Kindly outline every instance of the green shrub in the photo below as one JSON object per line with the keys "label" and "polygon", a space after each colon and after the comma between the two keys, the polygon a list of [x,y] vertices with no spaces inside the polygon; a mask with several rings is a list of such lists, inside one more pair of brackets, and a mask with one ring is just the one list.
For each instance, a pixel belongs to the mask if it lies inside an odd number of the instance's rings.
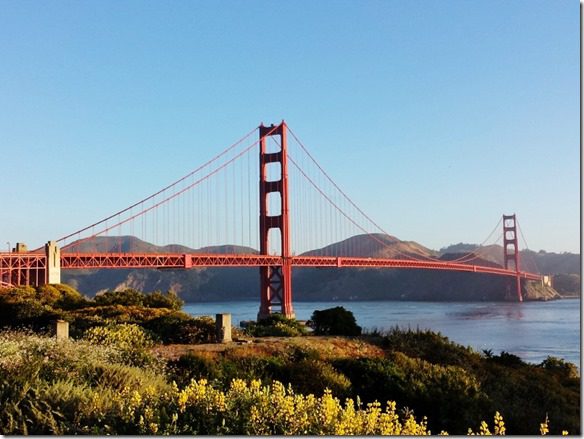
{"label": "green shrub", "polygon": [[152,308],[167,308],[173,310],[180,310],[184,303],[173,290],[164,293],[157,291],[150,293],[144,293],[128,287],[127,289],[119,291],[108,291],[98,295],[94,298],[94,302],[99,306],[109,305],[142,306]]}
{"label": "green shrub", "polygon": [[361,334],[361,327],[356,324],[355,318],[352,312],[347,310],[342,306],[332,308],[323,310],[316,310],[312,315],[311,319],[315,335],[338,335],[355,336]]}
{"label": "green shrub", "polygon": [[108,347],[112,347],[121,353],[123,362],[128,365],[140,367],[156,363],[156,359],[149,351],[155,342],[145,333],[144,329],[137,325],[131,324],[120,324],[110,326],[94,327],[87,330],[84,335],[84,339],[90,343],[96,345]]}
{"label": "green shrub", "polygon": [[36,288],[30,287],[22,287],[8,288],[0,290],[0,321],[4,327],[28,327],[37,330],[47,330],[55,320],[60,319],[70,320],[67,310],[85,306],[87,301],[79,292],[65,285],[58,284],[54,285],[44,285]]}
{"label": "green shrub", "polygon": [[466,433],[467,426],[476,422],[475,416],[484,405],[485,397],[480,392],[480,385],[477,379],[460,367],[435,365],[420,359],[412,359],[400,353],[394,353],[387,359],[354,359],[338,360],[333,363],[337,369],[348,377],[352,384],[353,396],[359,395],[365,403],[376,401],[395,400],[398,404],[414,409],[416,413],[422,413],[428,416],[431,429],[436,432],[444,429],[459,434]]}
{"label": "green shrub", "polygon": [[411,329],[403,330],[396,327],[392,329],[382,336],[381,344],[385,348],[391,351],[401,352],[412,358],[420,358],[434,364],[468,366],[477,365],[481,357],[470,348],[462,346],[451,341],[446,337],[438,333],[429,330]]}
{"label": "green shrub", "polygon": [[541,363],[540,362],[540,367],[557,375],[562,379],[575,379],[579,378],[579,374],[578,369],[574,364],[566,361],[560,358],[549,356]]}
{"label": "green shrub", "polygon": [[178,295],[173,291],[171,290],[164,293],[157,291],[146,295],[143,302],[144,306],[152,308],[166,308],[174,310],[180,310],[184,304],[184,301],[178,297]]}
{"label": "green shrub", "polygon": [[61,293],[55,286],[51,285],[43,285],[38,287],[36,296],[39,302],[42,304],[54,305],[57,301],[61,299]]}
{"label": "green shrub", "polygon": [[224,377],[223,368],[224,361],[222,362],[191,352],[190,352],[174,360],[169,362],[168,367],[172,380],[181,386],[187,385],[192,380],[208,379],[211,382],[217,382],[226,385]]}
{"label": "green shrub", "polygon": [[62,435],[65,431],[60,422],[64,416],[50,403],[39,397],[39,391],[27,381],[22,381],[0,377],[0,406],[2,409],[0,412],[0,433],[8,435],[50,434],[57,435]]}
{"label": "green shrub", "polygon": [[257,322],[251,322],[245,329],[246,334],[257,337],[270,336],[298,336],[307,334],[307,329],[300,323],[294,319],[289,319],[279,314],[273,314],[268,317]]}
{"label": "green shrub", "polygon": [[145,294],[134,289],[129,288],[119,291],[109,291],[95,296],[94,301],[96,304],[101,306],[108,305],[141,306],[143,305]]}
{"label": "green shrub", "polygon": [[168,390],[169,386],[164,375],[159,373],[161,371],[150,368],[142,368],[124,364],[103,362],[95,365],[89,371],[87,383],[93,386],[105,388],[109,388],[116,391],[121,391],[125,389],[136,390],[140,390],[147,386],[154,387],[157,391]]}
{"label": "green shrub", "polygon": [[59,310],[54,309],[50,306],[41,304],[38,300],[26,298],[26,299],[11,302],[0,299],[0,325],[7,328],[22,327],[26,327],[41,331],[48,330],[52,322],[63,317],[63,313]]}
{"label": "green shrub", "polygon": [[205,316],[196,318],[182,312],[175,311],[149,320],[144,322],[143,326],[154,334],[164,343],[176,343],[191,344],[210,343],[215,341],[215,321],[210,317]]}
{"label": "green shrub", "polygon": [[513,354],[511,354],[503,350],[499,356],[494,355],[487,359],[489,360],[505,366],[518,368],[527,364],[521,360],[521,358]]}
{"label": "green shrub", "polygon": [[4,373],[19,376],[25,375],[27,365],[35,365],[36,369],[31,376],[46,380],[73,379],[81,382],[85,380],[87,370],[91,369],[96,364],[122,361],[122,354],[111,346],[95,345],[86,341],[62,340],[57,341],[54,337],[36,335],[28,332],[14,331],[2,331],[0,335],[0,376]]}
{"label": "green shrub", "polygon": [[327,388],[335,395],[343,400],[350,395],[351,382],[347,376],[337,370],[329,363],[321,360],[311,359],[301,359],[303,360],[287,363],[283,371],[286,376],[281,378],[282,382],[291,384],[294,390],[299,393],[306,394],[312,393],[318,396],[322,396]]}
{"label": "green shrub", "polygon": [[99,317],[102,321],[112,320],[121,323],[133,323],[137,324],[162,316],[172,313],[174,312],[165,308],[149,308],[141,306],[129,306],[116,304],[112,305],[94,306],[76,310],[69,313],[72,317],[76,318]]}
{"label": "green shrub", "polygon": [[52,319],[57,318],[57,313],[48,305],[39,301],[37,297],[37,293],[35,289],[31,287],[17,287],[13,288],[0,289],[0,324],[5,327],[26,326],[33,327],[36,329],[41,329]]}
{"label": "green shrub", "polygon": [[69,310],[76,309],[86,306],[90,303],[82,294],[73,288],[68,285],[64,284],[56,284],[51,286],[59,291],[60,297],[55,303],[54,306],[65,310]]}

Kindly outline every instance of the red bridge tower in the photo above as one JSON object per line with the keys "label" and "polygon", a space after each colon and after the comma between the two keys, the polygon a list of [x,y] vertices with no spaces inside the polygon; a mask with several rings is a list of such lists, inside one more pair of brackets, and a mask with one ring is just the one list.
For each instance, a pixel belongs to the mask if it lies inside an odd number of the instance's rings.
{"label": "red bridge tower", "polygon": [[513,262],[516,273],[516,286],[517,298],[519,302],[523,301],[521,289],[521,284],[519,266],[519,254],[516,221],[516,214],[511,215],[503,215],[503,227],[504,249],[504,259],[505,269],[509,269],[509,262]]}
{"label": "red bridge tower", "polygon": [[[290,226],[288,192],[287,145],[287,126],[283,120],[278,126],[264,127],[262,123],[259,128],[260,144],[260,175],[259,187],[260,199],[259,203],[260,209],[259,225],[260,239],[260,254],[268,256],[269,246],[269,229],[280,229],[282,265],[260,267],[260,291],[261,301],[258,319],[266,318],[274,311],[273,307],[280,305],[282,315],[293,319],[291,275]],[[268,197],[269,193],[279,193],[280,199],[281,213],[268,215]],[[272,163],[280,165],[280,180],[268,181],[267,165]],[[270,136],[280,136],[280,150],[275,152],[268,152],[267,141]]]}

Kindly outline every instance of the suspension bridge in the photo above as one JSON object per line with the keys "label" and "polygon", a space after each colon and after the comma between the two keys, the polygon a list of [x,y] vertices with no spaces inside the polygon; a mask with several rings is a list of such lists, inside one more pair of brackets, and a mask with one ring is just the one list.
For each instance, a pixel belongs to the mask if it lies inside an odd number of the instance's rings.
{"label": "suspension bridge", "polygon": [[[545,280],[540,274],[522,270],[518,244],[519,223],[515,215],[503,215],[487,239],[476,249],[447,260],[414,247],[404,250],[395,239],[370,218],[331,178],[295,133],[282,121],[279,125],[259,126],[196,169],[155,193],[101,220],[31,251],[20,243],[11,251],[0,253],[0,287],[60,283],[62,270],[113,269],[195,269],[201,267],[259,267],[260,285],[260,306],[258,318],[264,318],[274,312],[293,317],[292,268],[297,267],[312,267],[444,270],[494,275],[508,278],[517,301],[523,301],[522,282]],[[486,264],[481,255],[494,235],[493,243],[502,243],[504,265]],[[124,236],[138,237],[145,245],[132,248]]]}

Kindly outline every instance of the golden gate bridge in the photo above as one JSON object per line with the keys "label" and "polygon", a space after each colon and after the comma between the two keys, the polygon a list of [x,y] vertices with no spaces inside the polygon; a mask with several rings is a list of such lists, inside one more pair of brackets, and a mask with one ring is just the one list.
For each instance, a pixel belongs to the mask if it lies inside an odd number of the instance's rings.
{"label": "golden gate bridge", "polygon": [[[95,223],[48,243],[44,247],[30,251],[22,244],[17,244],[13,251],[0,253],[0,286],[42,285],[60,282],[61,270],[145,268],[154,269],[192,269],[200,267],[260,267],[260,305],[258,319],[277,311],[288,317],[293,317],[292,268],[299,267],[372,268],[444,270],[485,274],[508,277],[518,301],[523,301],[522,282],[531,281],[543,282],[544,276],[521,269],[518,242],[518,222],[515,215],[503,215],[491,233],[477,249],[448,260],[411,248],[407,252],[395,245],[398,240],[394,239],[374,221],[337,185],[286,123],[257,127],[198,168],[153,194]],[[502,241],[504,267],[486,265],[480,252],[498,231],[502,232],[493,242]],[[135,236],[146,242],[164,244],[163,251],[126,248],[122,236]],[[102,237],[117,238],[118,246],[103,248]],[[357,234],[366,237],[367,243],[353,239]],[[250,137],[259,132],[255,141]]]}

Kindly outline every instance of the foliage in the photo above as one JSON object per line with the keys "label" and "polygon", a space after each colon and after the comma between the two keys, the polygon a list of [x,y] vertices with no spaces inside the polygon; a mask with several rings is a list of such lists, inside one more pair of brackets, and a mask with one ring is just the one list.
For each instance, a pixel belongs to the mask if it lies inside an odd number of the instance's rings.
{"label": "foliage", "polygon": [[245,332],[249,335],[257,337],[272,336],[298,336],[307,334],[307,329],[300,323],[296,320],[287,318],[279,314],[273,314],[268,317],[257,322],[252,322],[246,327]]}
{"label": "foliage", "polygon": [[90,344],[115,348],[121,355],[121,360],[126,364],[133,366],[139,367],[155,363],[157,359],[150,353],[149,349],[154,345],[153,341],[140,326],[132,324],[122,324],[99,327],[95,327],[88,329],[85,333],[84,337]]}
{"label": "foliage", "polygon": [[167,367],[169,374],[169,379],[182,386],[186,385],[192,380],[207,379],[209,382],[221,384],[225,381],[224,376],[224,365],[220,362],[213,359],[203,353],[199,353],[189,352],[175,360],[169,361]]}
{"label": "foliage", "polygon": [[503,350],[498,356],[492,354],[488,359],[493,362],[506,366],[511,367],[518,368],[527,364],[521,360],[521,358],[513,354],[511,354]]}
{"label": "foliage", "polygon": [[117,291],[108,291],[97,295],[94,300],[96,304],[101,306],[108,305],[141,306],[152,308],[166,308],[174,310],[180,310],[184,304],[174,291],[168,291],[164,293],[157,291],[150,293],[144,293],[131,288]]}
{"label": "foliage", "polygon": [[342,335],[353,336],[361,334],[361,327],[356,324],[355,318],[352,312],[345,309],[344,307],[340,306],[323,310],[315,310],[311,318],[315,335]]}
{"label": "foliage", "polygon": [[132,288],[125,288],[127,289],[116,291],[109,291],[96,295],[94,299],[95,304],[100,306],[111,305],[138,306],[143,306],[144,302],[145,294]]}
{"label": "foliage", "polygon": [[45,329],[55,320],[65,318],[67,313],[65,310],[73,309],[85,306],[87,300],[78,292],[66,285],[58,284],[54,285],[45,285],[37,288],[29,287],[17,287],[0,289],[0,320],[6,327],[28,327],[36,329]]}
{"label": "foliage", "polygon": [[144,306],[152,308],[166,308],[174,310],[180,310],[184,304],[184,301],[178,297],[178,295],[172,290],[165,293],[158,291],[153,292],[149,294],[145,297],[143,302]]}
{"label": "foliage", "polygon": [[[429,416],[426,429],[464,434],[471,425],[479,433],[509,431],[517,434],[560,433],[565,429],[576,434],[580,432],[580,380],[577,366],[551,356],[538,365],[528,364],[511,353],[487,351],[482,355],[429,331],[395,330],[351,339],[369,346],[367,350],[356,349],[349,355],[339,348],[348,341],[338,336],[323,349],[322,338],[318,350],[310,348],[312,337],[280,342],[277,350],[272,340],[237,347],[233,345],[220,352],[197,352],[171,362],[167,366],[150,352],[153,340],[168,343],[208,343],[214,339],[214,321],[210,318],[194,318],[175,309],[155,306],[166,304],[174,308],[178,302],[161,293],[146,295],[130,291],[122,301],[141,305],[119,304],[111,297],[111,304],[96,304],[69,287],[56,285],[36,288],[8,288],[0,290],[0,321],[7,326],[26,326],[43,330],[53,319],[64,318],[71,323],[71,334],[82,339],[61,341],[24,332],[0,332],[0,432],[27,433],[128,434],[151,433],[187,434],[201,431],[218,433],[281,431],[293,420],[280,419],[276,425],[252,416],[252,407],[261,399],[255,392],[253,401],[237,394],[238,404],[228,402],[233,380],[260,381],[258,389],[273,394],[277,380],[285,391],[277,397],[283,401],[294,401],[298,395],[311,395],[319,402],[330,390],[337,398],[363,401],[363,406],[355,405],[354,410],[367,410],[367,405],[380,401],[396,401],[403,426],[412,413]],[[225,411],[202,405],[180,412],[178,394],[191,386],[192,378],[209,394],[225,397]],[[305,333],[305,328],[299,323],[279,315],[250,326],[251,334],[290,336]],[[494,427],[483,424],[484,414],[498,412],[506,418],[496,418]],[[277,416],[256,408],[275,422]],[[536,421],[545,419],[543,430]]]}
{"label": "foliage", "polygon": [[0,295],[0,322],[3,327],[28,327],[39,330],[46,329],[52,321],[62,318],[62,314],[59,310],[54,310],[51,306],[41,303],[34,298],[25,297],[14,299],[8,295]]}
{"label": "foliage", "polygon": [[54,302],[53,306],[59,309],[68,310],[77,309],[86,306],[90,302],[82,294],[73,288],[65,284],[56,284],[54,285],[48,285],[42,286],[38,288],[38,294],[40,294],[40,290],[44,288],[53,288],[58,291],[58,299]]}
{"label": "foliage", "polygon": [[313,393],[317,395],[323,395],[327,388],[336,395],[340,397],[348,397],[350,393],[351,381],[342,373],[337,370],[329,363],[321,360],[308,358],[286,364],[286,368],[282,370],[285,376],[284,381],[289,383],[296,392],[303,393]]}
{"label": "foliage", "polygon": [[360,395],[364,401],[385,400],[390,397],[400,404],[427,415],[431,421],[433,429],[439,430],[446,429],[456,432],[465,431],[465,427],[474,420],[474,415],[480,412],[482,398],[479,383],[473,376],[460,367],[435,365],[420,359],[412,359],[400,353],[394,353],[391,358],[381,360],[367,359],[348,359],[335,361],[333,365],[350,379],[354,393]]}
{"label": "foliage", "polygon": [[382,335],[381,345],[386,349],[393,352],[401,352],[412,358],[419,358],[435,364],[465,366],[476,365],[480,360],[479,355],[475,353],[471,349],[452,342],[446,337],[440,334],[427,330],[418,330],[394,328]]}
{"label": "foliage", "polygon": [[308,352],[301,349],[296,349],[291,352],[275,356],[268,356],[251,352],[247,355],[240,356],[235,352],[226,351],[220,358],[212,358],[204,353],[195,353],[191,352],[170,363],[171,378],[180,384],[186,384],[189,380],[205,378],[219,387],[226,390],[233,379],[251,380],[256,379],[268,384],[275,380],[291,385],[295,392],[322,395],[327,388],[336,395],[343,398],[349,396],[351,383],[348,378],[333,367],[329,362],[322,360],[317,352]]}
{"label": "foliage", "polygon": [[102,306],[88,306],[84,308],[67,312],[66,318],[70,323],[70,332],[71,336],[78,338],[83,336],[84,332],[90,328],[94,327],[105,326],[116,323],[138,324],[143,326],[145,322],[172,312],[171,310],[162,308],[148,308],[141,306],[107,305]]}
{"label": "foliage", "polygon": [[56,319],[66,319],[70,324],[70,335],[75,338],[80,338],[89,329],[119,323],[135,324],[143,326],[158,340],[167,343],[206,343],[214,341],[214,321],[208,317],[195,318],[180,311],[183,301],[172,291],[164,293],[157,291],[146,294],[133,289],[126,289],[122,291],[109,291],[96,297],[92,300],[87,299],[74,289],[66,285],[59,284],[36,287],[21,287],[0,289],[0,321],[7,327],[27,327],[37,330],[48,330]]}
{"label": "foliage", "polygon": [[210,317],[205,316],[195,318],[185,313],[176,311],[150,319],[144,322],[143,326],[157,336],[163,343],[183,343],[187,344],[210,343],[215,341],[215,321]]}
{"label": "foliage", "polygon": [[[500,410],[505,416],[508,430],[520,432],[524,434],[538,434],[539,431],[532,421],[534,419],[543,419],[548,415],[553,434],[561,434],[560,427],[576,433],[580,431],[580,379],[575,377],[569,378],[553,367],[554,361],[544,362],[544,365],[519,364],[516,360],[502,353],[493,360],[487,359],[476,373],[480,380],[482,392],[489,397],[489,404],[485,406],[483,410]],[[552,367],[552,371],[545,368]],[[502,356],[503,362],[499,361]]]}
{"label": "foliage", "polygon": [[562,295],[574,295],[579,296],[581,291],[581,279],[579,274],[555,274],[553,277],[553,288],[557,291]]}
{"label": "foliage", "polygon": [[[445,418],[453,427],[463,422],[447,418],[453,414],[462,420],[473,410],[473,421],[449,431],[475,433],[467,427],[478,426],[476,434],[502,434],[522,431],[513,429],[506,417],[517,415],[507,407],[505,419],[495,410],[494,424],[490,427],[478,413],[489,413],[489,409],[474,404],[484,386],[471,371],[456,365],[439,365],[395,351],[388,352],[385,359],[370,358],[337,360],[330,363],[313,350],[293,348],[274,356],[243,355],[235,350],[228,350],[221,354],[202,353],[181,357],[182,367],[169,370],[184,377],[178,385],[169,383],[172,377],[154,363],[135,368],[135,355],[129,351],[146,349],[151,343],[144,331],[133,324],[91,329],[84,340],[60,340],[19,332],[0,332],[0,434],[214,434],[258,435],[262,434],[325,435],[405,434],[420,435],[446,430],[439,427],[441,419],[414,417],[412,407],[420,415],[430,413]],[[532,375],[549,376],[544,385],[551,387],[560,378],[568,382],[576,378],[566,376],[561,361],[550,359],[542,366],[532,366]],[[551,410],[549,416],[541,416],[525,420],[533,432],[558,433],[567,426]],[[507,370],[517,375],[518,369],[482,359],[491,372],[503,379]],[[524,374],[524,381],[514,386],[524,385],[529,395],[541,405],[543,395],[535,393],[528,374]],[[364,399],[349,395],[343,404],[337,395],[357,389],[370,392]],[[234,373],[264,376],[262,380],[233,378]],[[563,409],[566,404],[552,399],[552,403]],[[383,397],[369,402],[375,391]],[[501,403],[491,393],[489,403]],[[273,377],[287,377],[288,385]],[[525,409],[531,417],[535,412],[527,405]],[[578,422],[570,431],[579,432]],[[181,373],[191,371],[189,379]],[[378,401],[389,401],[383,407]],[[337,394],[330,390],[335,385]],[[537,425],[537,419],[546,420]]]}
{"label": "foliage", "polygon": [[548,356],[540,365],[542,368],[555,374],[560,380],[565,381],[569,380],[575,384],[574,380],[578,380],[579,376],[579,373],[577,368],[574,364],[567,362],[563,359],[551,356]]}

